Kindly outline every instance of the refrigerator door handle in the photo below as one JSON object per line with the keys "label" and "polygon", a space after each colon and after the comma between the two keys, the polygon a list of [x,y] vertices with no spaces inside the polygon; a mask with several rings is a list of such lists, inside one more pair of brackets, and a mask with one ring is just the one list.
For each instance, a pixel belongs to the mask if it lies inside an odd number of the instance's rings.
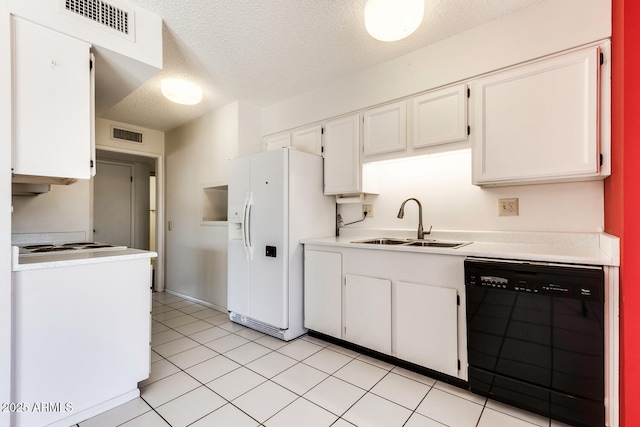
{"label": "refrigerator door handle", "polygon": [[248,223],[247,221],[248,211],[249,193],[247,193],[244,200],[243,209],[243,214],[242,218],[241,227],[242,241],[246,259],[249,260],[249,253],[247,241],[247,231]]}
{"label": "refrigerator door handle", "polygon": [[247,209],[247,213],[245,221],[246,239],[246,245],[248,253],[248,259],[251,260],[253,259],[253,246],[251,240],[251,217],[253,202],[253,194],[250,192],[248,196]]}
{"label": "refrigerator door handle", "polygon": [[247,256],[247,260],[253,260],[253,247],[251,244],[251,209],[253,205],[253,193],[249,192],[245,201],[244,213],[244,217],[242,223],[243,227],[242,234],[242,242],[244,245],[245,255]]}

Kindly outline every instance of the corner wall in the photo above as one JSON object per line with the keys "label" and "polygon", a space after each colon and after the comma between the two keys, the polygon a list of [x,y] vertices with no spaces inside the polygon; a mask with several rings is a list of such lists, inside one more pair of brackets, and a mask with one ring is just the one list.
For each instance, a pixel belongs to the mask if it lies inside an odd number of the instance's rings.
{"label": "corner wall", "polygon": [[166,289],[209,303],[224,311],[227,305],[227,246],[228,234],[226,221],[204,222],[202,216],[202,206],[203,188],[227,184],[227,165],[228,159],[260,150],[260,110],[242,102],[236,101],[168,132],[166,136],[166,216],[167,255]]}

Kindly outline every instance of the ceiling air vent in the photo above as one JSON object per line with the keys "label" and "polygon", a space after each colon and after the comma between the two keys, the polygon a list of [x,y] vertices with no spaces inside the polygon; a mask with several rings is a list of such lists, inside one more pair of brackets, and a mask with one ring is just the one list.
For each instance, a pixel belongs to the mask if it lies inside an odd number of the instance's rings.
{"label": "ceiling air vent", "polygon": [[132,142],[139,143],[143,143],[143,134],[139,132],[132,131],[114,127],[112,127],[112,139],[117,140]]}
{"label": "ceiling air vent", "polygon": [[101,0],[61,0],[64,4],[64,9],[72,14],[89,19],[106,27],[124,36],[133,36],[133,18],[132,13],[122,8]]}

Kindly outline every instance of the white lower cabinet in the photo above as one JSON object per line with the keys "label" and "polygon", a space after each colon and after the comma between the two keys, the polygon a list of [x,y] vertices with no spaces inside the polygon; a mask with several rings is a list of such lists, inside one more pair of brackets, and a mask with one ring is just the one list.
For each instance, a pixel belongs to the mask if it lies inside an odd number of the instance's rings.
{"label": "white lower cabinet", "polygon": [[10,425],[17,427],[73,425],[139,396],[138,383],[150,376],[150,314],[151,308],[149,258],[123,259],[115,257],[98,259],[92,264],[63,265],[53,268],[39,268],[14,272],[13,289],[13,361],[13,401],[30,404],[50,402],[49,410],[16,412]]}
{"label": "white lower cabinet", "polygon": [[311,250],[306,250],[304,261],[304,327],[337,338],[342,338],[342,257],[340,253]]}
{"label": "white lower cabinet", "polygon": [[396,357],[453,376],[458,376],[457,309],[457,293],[455,289],[398,281],[395,290],[395,321]]}
{"label": "white lower cabinet", "polygon": [[350,342],[387,354],[391,354],[391,280],[348,274],[345,277],[345,324],[344,339]]}
{"label": "white lower cabinet", "polygon": [[349,247],[305,244],[304,301],[305,328],[428,368],[463,380],[467,380],[466,319],[464,290],[464,257],[413,252],[355,249]]}

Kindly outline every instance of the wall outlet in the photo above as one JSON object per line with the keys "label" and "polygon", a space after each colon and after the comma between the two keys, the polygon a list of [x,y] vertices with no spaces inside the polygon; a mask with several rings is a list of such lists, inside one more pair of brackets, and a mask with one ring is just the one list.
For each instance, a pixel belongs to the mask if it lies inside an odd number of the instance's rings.
{"label": "wall outlet", "polygon": [[366,215],[366,218],[372,218],[373,216],[373,205],[371,204],[363,204],[362,206],[363,216]]}
{"label": "wall outlet", "polygon": [[502,198],[498,200],[498,216],[519,216],[519,198]]}

